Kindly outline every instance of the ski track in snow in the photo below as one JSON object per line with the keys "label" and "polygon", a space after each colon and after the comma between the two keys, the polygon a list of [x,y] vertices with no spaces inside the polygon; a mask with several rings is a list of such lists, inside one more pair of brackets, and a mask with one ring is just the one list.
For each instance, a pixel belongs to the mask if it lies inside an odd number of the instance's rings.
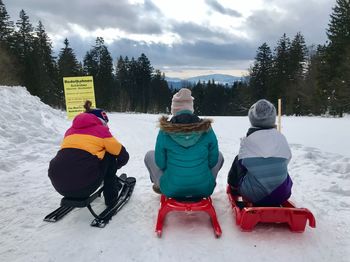
{"label": "ski track in snow", "polygon": [[[213,126],[219,141],[219,146],[226,160],[217,180],[217,186],[212,197],[223,233],[220,239],[215,239],[208,215],[201,213],[170,213],[166,218],[161,240],[156,237],[154,230],[159,204],[159,196],[153,193],[146,168],[143,163],[143,157],[148,150],[153,149],[157,133],[157,115],[116,113],[109,114],[111,132],[125,145],[131,156],[130,161],[119,173],[124,172],[137,178],[137,183],[133,194],[129,202],[110,222],[104,229],[93,228],[89,225],[93,218],[87,209],[75,209],[63,219],[56,223],[43,222],[44,216],[59,206],[61,196],[55,192],[47,176],[48,163],[57,151],[65,130],[69,127],[70,121],[66,120],[63,112],[51,108],[41,103],[39,99],[31,96],[21,87],[0,87],[0,185],[0,198],[2,211],[0,217],[0,253],[1,261],[211,261],[228,261],[249,259],[253,261],[349,261],[350,249],[350,155],[332,153],[309,144],[300,135],[301,140],[290,142],[293,157],[289,165],[289,171],[294,183],[291,200],[299,206],[309,208],[316,217],[316,230],[307,226],[304,233],[292,233],[284,226],[258,225],[252,233],[241,232],[235,224],[235,219],[225,192],[226,177],[234,157],[238,151],[240,138],[244,135],[249,125],[247,117],[213,117],[215,121]],[[100,212],[104,207],[103,199],[98,198],[92,206]],[[282,118],[287,127],[291,121],[298,122],[299,118]],[[326,125],[331,136],[335,137],[336,133],[333,128]],[[349,141],[337,141],[334,143],[345,143],[342,147],[349,146]],[[292,130],[286,128],[286,133],[295,134]],[[317,118],[319,122],[330,121]],[[323,137],[319,137],[321,147]]]}

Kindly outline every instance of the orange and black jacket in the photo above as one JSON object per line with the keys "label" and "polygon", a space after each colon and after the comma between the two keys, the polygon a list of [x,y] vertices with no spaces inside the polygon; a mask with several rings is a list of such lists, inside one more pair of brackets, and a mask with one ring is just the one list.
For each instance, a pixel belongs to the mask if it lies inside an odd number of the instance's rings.
{"label": "orange and black jacket", "polygon": [[109,130],[108,126],[103,125],[99,118],[92,114],[86,113],[81,113],[74,118],[72,125],[66,132],[61,147],[56,156],[51,160],[49,168],[49,176],[54,187],[59,193],[74,192],[85,188],[99,180],[102,181],[101,166],[102,160],[107,152],[116,157],[118,169],[128,162],[129,155],[124,146],[113,137]]}

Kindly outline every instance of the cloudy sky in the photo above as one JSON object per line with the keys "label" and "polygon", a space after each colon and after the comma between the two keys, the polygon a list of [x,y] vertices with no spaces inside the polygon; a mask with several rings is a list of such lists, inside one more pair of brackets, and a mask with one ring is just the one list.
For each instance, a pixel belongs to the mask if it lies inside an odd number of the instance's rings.
{"label": "cloudy sky", "polygon": [[138,57],[141,53],[145,53],[155,68],[165,72],[168,77],[183,77],[214,73],[224,73],[239,76],[245,73],[254,58],[258,46],[266,41],[273,48],[284,32],[291,38],[299,31],[304,35],[308,45],[326,43],[326,30],[332,8],[335,4],[335,0],[200,0],[74,0],[67,1],[61,0],[3,0],[12,20],[17,21],[20,10],[24,9],[34,26],[41,19],[52,41],[56,56],[59,49],[63,47],[63,40],[67,37],[80,61],[94,43],[97,36],[103,36],[114,59],[120,56]]}

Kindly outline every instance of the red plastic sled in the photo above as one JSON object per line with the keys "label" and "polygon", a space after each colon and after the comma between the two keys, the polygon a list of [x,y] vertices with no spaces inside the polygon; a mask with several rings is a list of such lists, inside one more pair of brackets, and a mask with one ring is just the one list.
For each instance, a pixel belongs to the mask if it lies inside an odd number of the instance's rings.
{"label": "red plastic sled", "polygon": [[215,210],[212,204],[212,201],[210,197],[204,198],[197,202],[186,202],[178,201],[172,198],[168,198],[162,194],[161,196],[160,207],[157,220],[155,232],[156,232],[158,237],[161,237],[162,234],[163,222],[168,212],[175,211],[183,211],[187,212],[198,211],[203,211],[209,214],[211,220],[215,235],[218,239],[222,233],[221,228],[218,221]]}
{"label": "red plastic sled", "polygon": [[[281,207],[253,207],[251,203],[244,201],[241,196],[232,195],[231,193],[230,186],[227,186],[227,192],[231,205],[236,217],[236,224],[240,226],[241,230],[250,232],[259,223],[284,223],[288,224],[291,231],[294,232],[304,232],[307,221],[309,219],[309,227],[316,228],[316,223],[315,219],[313,215],[308,209],[304,208],[298,208],[291,202],[289,200],[282,204]],[[244,207],[242,208],[241,204],[244,204]]]}

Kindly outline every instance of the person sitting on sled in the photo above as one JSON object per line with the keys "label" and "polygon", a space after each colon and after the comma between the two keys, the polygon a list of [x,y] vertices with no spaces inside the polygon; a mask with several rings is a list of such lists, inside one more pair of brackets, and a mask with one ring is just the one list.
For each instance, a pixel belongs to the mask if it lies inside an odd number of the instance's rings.
{"label": "person sitting on sled", "polygon": [[223,157],[218,148],[218,142],[215,134],[211,126],[211,120],[207,119],[202,119],[194,114],[193,99],[190,89],[182,88],[173,96],[171,107],[172,118],[170,120],[164,116],[160,119],[159,125],[160,127],[155,147],[155,151],[149,151],[145,156],[144,162],[150,174],[150,178],[153,183],[153,190],[158,193],[161,193],[168,197],[183,198],[192,198],[207,197],[211,195],[216,185],[216,177],[223,164]]}
{"label": "person sitting on sled", "polygon": [[263,98],[250,107],[248,114],[251,126],[248,130],[246,137],[241,139],[241,143],[239,153],[235,158],[228,175],[228,183],[231,187],[232,193],[241,195],[247,200],[258,206],[278,206],[288,199],[291,195],[292,181],[288,173],[287,166],[291,158],[291,151],[284,135],[277,131],[275,123],[276,119],[276,110],[273,104]]}
{"label": "person sitting on sled", "polygon": [[66,197],[75,198],[86,198],[99,188],[102,182],[104,187],[103,192],[106,206],[114,204],[122,185],[116,175],[117,170],[127,163],[129,159],[129,155],[124,146],[115,139],[109,131],[107,114],[102,109],[91,109],[91,101],[86,101],[84,107],[86,111],[76,116],[73,121],[72,125],[66,132],[60,149],[55,157],[50,161],[48,175],[53,185],[57,192]]}

